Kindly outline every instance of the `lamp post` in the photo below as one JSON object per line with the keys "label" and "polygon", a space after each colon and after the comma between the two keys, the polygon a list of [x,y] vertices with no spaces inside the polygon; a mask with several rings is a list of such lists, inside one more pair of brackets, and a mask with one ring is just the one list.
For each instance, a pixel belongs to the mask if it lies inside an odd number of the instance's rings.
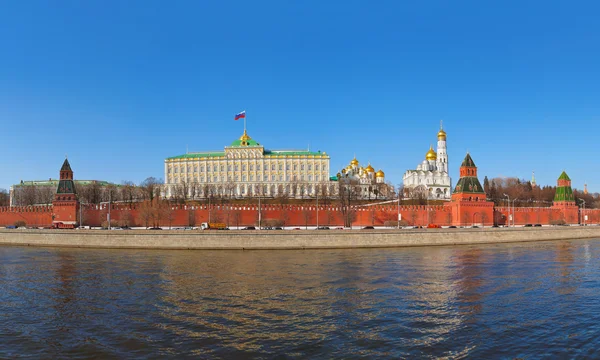
{"label": "lamp post", "polygon": [[317,189],[316,196],[316,224],[317,230],[319,227],[319,213],[318,196],[319,191]]}
{"label": "lamp post", "polygon": [[581,199],[580,199],[583,203],[583,207],[582,218],[583,226],[587,225],[586,224],[585,213],[585,204],[586,204],[585,200]]}
{"label": "lamp post", "polygon": [[398,193],[398,197],[397,214],[397,228],[400,229],[400,223],[401,219],[400,210],[400,189],[399,189]]}
{"label": "lamp post", "polygon": [[112,192],[110,188],[109,190],[109,194],[108,211],[108,230],[111,230],[111,194]]}
{"label": "lamp post", "polygon": [[511,220],[510,213],[511,215],[510,206],[510,198],[507,194],[503,194],[506,198],[507,196],[508,202],[508,225],[510,228],[510,221]]}
{"label": "lamp post", "polygon": [[516,219],[515,206],[515,202],[519,199],[517,198],[513,199],[512,213],[513,215],[513,227],[517,226],[516,225]]}

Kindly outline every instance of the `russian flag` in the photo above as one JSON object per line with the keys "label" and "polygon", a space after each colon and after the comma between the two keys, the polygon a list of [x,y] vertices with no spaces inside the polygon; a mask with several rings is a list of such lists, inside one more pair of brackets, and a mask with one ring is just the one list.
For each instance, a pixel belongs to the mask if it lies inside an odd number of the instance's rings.
{"label": "russian flag", "polygon": [[235,115],[234,120],[238,120],[246,117],[246,113],[245,110]]}

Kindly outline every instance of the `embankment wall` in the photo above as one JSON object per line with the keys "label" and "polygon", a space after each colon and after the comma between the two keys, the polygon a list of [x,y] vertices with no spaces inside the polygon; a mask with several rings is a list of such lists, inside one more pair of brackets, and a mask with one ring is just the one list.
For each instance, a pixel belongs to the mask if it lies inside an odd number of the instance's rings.
{"label": "embankment wall", "polygon": [[591,238],[600,239],[600,226],[576,227],[522,228],[454,229],[371,230],[289,231],[158,231],[134,230],[130,231],[86,230],[14,230],[0,229],[0,244],[5,245],[116,248],[172,249],[299,249],[344,248],[394,247],[448,245],[467,245],[493,243],[561,240]]}

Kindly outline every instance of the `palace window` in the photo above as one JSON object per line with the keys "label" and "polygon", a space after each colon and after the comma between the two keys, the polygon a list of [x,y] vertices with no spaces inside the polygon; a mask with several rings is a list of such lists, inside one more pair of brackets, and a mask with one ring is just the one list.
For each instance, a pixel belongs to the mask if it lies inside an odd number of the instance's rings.
{"label": "palace window", "polygon": [[239,170],[239,166],[237,163],[235,166],[235,171],[238,171]]}
{"label": "palace window", "polygon": [[286,170],[290,170],[290,168],[289,164],[286,164]]}
{"label": "palace window", "polygon": [[304,181],[305,180],[305,176],[303,175],[301,175],[301,181]]}
{"label": "palace window", "polygon": [[214,176],[213,179],[214,182],[217,182],[217,176]]}
{"label": "palace window", "polygon": [[308,175],[308,181],[312,181],[312,175]]}
{"label": "palace window", "polygon": [[290,175],[286,175],[286,181],[288,181],[289,183],[290,179]]}
{"label": "palace window", "polygon": [[268,175],[264,175],[264,181],[268,181]]}
{"label": "palace window", "polygon": [[271,166],[271,170],[275,170],[276,168],[275,169],[275,164],[272,164]]}
{"label": "palace window", "polygon": [[236,175],[235,177],[235,181],[238,182],[239,182],[239,175]]}
{"label": "palace window", "polygon": [[194,167],[194,172],[197,172],[198,171],[198,167],[196,164]]}
{"label": "palace window", "polygon": [[293,170],[297,170],[297,166],[295,163],[293,166]]}
{"label": "palace window", "polygon": [[279,170],[281,171],[283,167],[283,165],[281,164],[279,164]]}
{"label": "palace window", "polygon": [[320,176],[318,175],[315,176],[315,181],[319,181]]}
{"label": "palace window", "polygon": [[276,176],[274,175],[272,175],[271,178],[272,181],[275,181],[276,180]]}
{"label": "palace window", "polygon": [[221,165],[220,168],[221,171],[224,171],[224,165]]}
{"label": "palace window", "polygon": [[309,163],[308,168],[309,171],[312,170],[312,164],[311,166]]}
{"label": "palace window", "polygon": [[200,172],[204,172],[204,166],[201,166],[200,168]]}
{"label": "palace window", "polygon": [[218,171],[218,169],[217,165],[214,165],[213,167],[213,171],[216,172]]}
{"label": "palace window", "polygon": [[242,170],[245,171],[246,171],[246,164],[243,164],[242,166]]}
{"label": "palace window", "polygon": [[301,167],[301,171],[305,170],[304,169],[304,164],[302,164]]}
{"label": "palace window", "polygon": [[175,173],[178,173],[178,167],[175,167],[174,170]]}
{"label": "palace window", "polygon": [[298,180],[297,179],[297,175],[294,175],[293,178],[294,181]]}
{"label": "palace window", "polygon": [[319,170],[319,166],[317,163],[315,166],[315,170],[318,171]]}
{"label": "palace window", "polygon": [[261,167],[259,163],[257,166],[257,171],[260,171],[261,169]]}
{"label": "palace window", "polygon": [[250,176],[250,181],[254,181],[254,176],[252,173]]}
{"label": "palace window", "polygon": [[168,170],[168,174],[170,174],[172,169],[172,168],[169,167]]}
{"label": "palace window", "polygon": [[253,171],[254,169],[254,165],[251,164],[250,167],[250,171]]}
{"label": "palace window", "polygon": [[231,171],[232,169],[231,164],[229,164],[228,167],[228,171]]}
{"label": "palace window", "polygon": [[247,177],[246,174],[243,174],[242,177],[242,181],[245,181],[243,182],[247,181]]}

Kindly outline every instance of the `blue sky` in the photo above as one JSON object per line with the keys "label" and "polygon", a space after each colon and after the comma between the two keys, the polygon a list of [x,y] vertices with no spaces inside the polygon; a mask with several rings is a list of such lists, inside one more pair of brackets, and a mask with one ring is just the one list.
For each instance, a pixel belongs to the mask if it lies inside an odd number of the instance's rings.
{"label": "blue sky", "polygon": [[600,5],[594,2],[512,1],[494,2],[470,1],[269,1],[29,1],[0,2],[0,120],[2,125],[0,189],[24,180],[55,178],[66,153],[78,178],[139,182],[150,176],[163,178],[163,159],[187,151],[220,150],[241,135],[243,123],[233,121],[233,114],[247,109],[249,135],[271,149],[308,148],[325,151],[331,155],[331,176],[354,156],[382,170],[395,185],[401,182],[403,172],[422,162],[443,118],[448,137],[448,149],[453,184],[458,180],[458,167],[468,149],[478,166],[480,177],[515,176],[528,179],[534,170],[539,184],[554,184],[561,171],[566,170],[578,189],[586,180],[591,191],[600,191],[596,145],[600,128]]}

